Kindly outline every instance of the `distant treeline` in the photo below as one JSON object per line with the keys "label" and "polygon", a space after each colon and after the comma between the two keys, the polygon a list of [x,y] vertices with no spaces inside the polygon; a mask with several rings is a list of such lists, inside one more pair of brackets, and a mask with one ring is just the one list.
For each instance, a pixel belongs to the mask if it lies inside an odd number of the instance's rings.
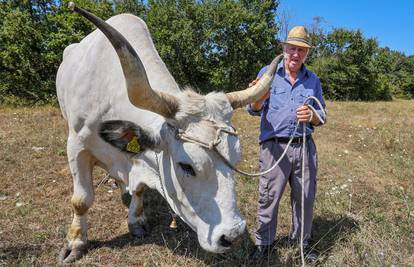
{"label": "distant treeline", "polygon": [[[262,66],[269,63],[274,56],[281,52],[280,41],[277,37],[283,22],[276,20],[278,1],[272,0],[207,0],[203,1],[191,0],[148,0],[79,0],[74,2],[78,5],[93,12],[102,18],[106,19],[116,14],[127,12],[137,15],[144,19],[148,25],[158,52],[179,84],[183,86],[191,86],[202,92],[208,92],[213,90],[228,91],[245,88]],[[78,15],[69,11],[66,6],[68,1],[46,0],[0,0],[0,103],[23,104],[52,102],[56,99],[55,86],[55,77],[65,47],[80,40],[94,29],[94,26]],[[394,98],[414,98],[414,56],[407,57],[402,53],[379,47],[376,39],[366,39],[359,30],[335,29],[327,32],[313,23],[310,29],[314,47],[307,61],[308,67],[320,76],[325,95],[328,99],[339,100],[388,100]]]}

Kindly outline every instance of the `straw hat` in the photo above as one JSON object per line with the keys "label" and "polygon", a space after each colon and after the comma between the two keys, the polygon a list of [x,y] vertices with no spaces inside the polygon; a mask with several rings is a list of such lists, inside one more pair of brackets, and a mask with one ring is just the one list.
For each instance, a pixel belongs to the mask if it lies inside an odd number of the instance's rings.
{"label": "straw hat", "polygon": [[310,37],[308,32],[304,26],[296,26],[290,30],[286,41],[281,43],[289,44],[302,47],[311,48]]}

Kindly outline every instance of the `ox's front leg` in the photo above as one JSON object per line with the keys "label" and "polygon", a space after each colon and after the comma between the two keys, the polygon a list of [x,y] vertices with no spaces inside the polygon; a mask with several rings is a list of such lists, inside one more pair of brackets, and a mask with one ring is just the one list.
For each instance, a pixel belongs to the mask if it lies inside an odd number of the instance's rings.
{"label": "ox's front leg", "polygon": [[71,202],[74,214],[72,223],[69,228],[67,235],[67,242],[64,246],[60,254],[59,259],[62,263],[70,263],[75,261],[81,257],[86,252],[87,240],[87,212],[94,200],[94,193],[92,179],[93,158],[88,151],[73,151],[74,149],[69,145],[70,139],[68,141],[68,154],[69,164],[73,177],[73,184],[74,190]]}
{"label": "ox's front leg", "polygon": [[137,189],[132,196],[128,214],[128,225],[129,231],[131,235],[138,238],[142,238],[148,235],[148,227],[146,223],[146,218],[144,212],[143,202],[143,198],[145,186],[141,184]]}

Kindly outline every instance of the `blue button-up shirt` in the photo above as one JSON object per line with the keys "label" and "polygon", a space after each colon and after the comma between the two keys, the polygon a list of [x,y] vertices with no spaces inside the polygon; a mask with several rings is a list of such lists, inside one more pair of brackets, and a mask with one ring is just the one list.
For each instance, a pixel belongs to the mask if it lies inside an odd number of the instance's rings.
{"label": "blue button-up shirt", "polygon": [[[319,78],[312,72],[302,65],[301,69],[293,86],[289,80],[288,76],[284,69],[284,63],[283,61],[278,64],[276,72],[270,88],[271,93],[269,98],[265,101],[260,111],[253,111],[250,104],[246,107],[250,115],[261,116],[261,121],[259,143],[274,137],[290,137],[294,134],[295,137],[302,136],[303,129],[300,124],[295,134],[294,129],[297,122],[296,115],[296,108],[302,106],[307,97],[312,96],[317,98],[325,109],[325,102],[323,98],[321,84]],[[326,120],[316,102],[312,99],[308,104],[313,106],[324,121]],[[309,123],[306,124],[306,135],[313,134],[314,127]],[[262,76],[266,70],[268,65],[259,71],[258,78]]]}

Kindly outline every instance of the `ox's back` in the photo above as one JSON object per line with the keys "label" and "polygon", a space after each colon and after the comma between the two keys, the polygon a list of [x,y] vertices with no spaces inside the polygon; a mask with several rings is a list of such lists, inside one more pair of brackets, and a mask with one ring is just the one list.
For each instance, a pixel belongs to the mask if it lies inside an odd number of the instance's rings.
{"label": "ox's back", "polygon": [[[95,30],[83,39],[80,43],[70,45],[65,49],[62,62],[57,73],[57,94],[63,115],[68,121],[69,127],[77,132],[87,124],[93,127],[98,122],[103,120],[114,119],[132,120],[147,125],[164,120],[154,113],[138,109],[131,104],[128,99],[125,80],[118,56],[108,40],[99,30]],[[150,84],[155,89],[168,92],[173,94],[178,92],[179,88],[156,51],[146,25],[142,20],[135,16],[128,14],[122,14],[110,18],[107,22],[115,28],[129,41],[140,57],[147,73]]]}

